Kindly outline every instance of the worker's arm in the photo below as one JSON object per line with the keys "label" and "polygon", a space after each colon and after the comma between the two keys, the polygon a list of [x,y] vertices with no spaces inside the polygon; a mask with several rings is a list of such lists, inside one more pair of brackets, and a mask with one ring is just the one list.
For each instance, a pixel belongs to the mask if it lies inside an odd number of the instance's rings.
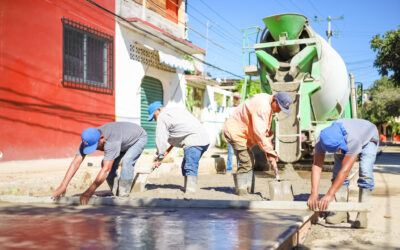
{"label": "worker's arm", "polygon": [[166,121],[160,117],[158,118],[156,129],[156,149],[157,147],[156,157],[157,161],[162,161],[165,155],[165,153],[169,146],[168,141],[169,135],[169,131],[167,127]]}
{"label": "worker's arm", "polygon": [[85,205],[87,204],[89,199],[94,193],[97,188],[103,183],[111,169],[113,164],[114,160],[108,161],[110,160],[103,160],[103,166],[100,171],[95,180],[91,185],[80,197],[80,203],[81,205]]}
{"label": "worker's arm", "polygon": [[85,155],[82,155],[76,154],[68,169],[66,174],[61,184],[60,185],[53,194],[51,198],[56,199],[65,194],[66,190],[67,187],[72,178],[75,174],[76,173],[85,157]]}
{"label": "worker's arm", "polygon": [[272,144],[272,140],[268,139],[267,136],[271,134],[270,131],[270,127],[267,126],[270,124],[270,114],[271,110],[265,110],[261,107],[257,112],[253,112],[252,115],[252,123],[254,135],[254,139],[256,143],[265,154],[266,154],[267,158],[273,157],[276,161],[277,160],[277,156],[276,152],[275,152]]}
{"label": "worker's arm", "polygon": [[319,205],[319,209],[323,211],[327,209],[329,205],[330,202],[334,201],[334,196],[335,194],[343,184],[347,177],[351,169],[357,158],[357,155],[349,155],[344,157],[342,163],[342,167],[338,174],[337,175],[332,185],[325,196],[320,200]]}
{"label": "worker's arm", "polygon": [[312,184],[311,193],[307,202],[307,204],[311,210],[315,210],[318,208],[319,192],[319,188],[320,178],[324,161],[325,155],[326,154],[318,154],[314,153],[314,159],[312,167],[311,186]]}

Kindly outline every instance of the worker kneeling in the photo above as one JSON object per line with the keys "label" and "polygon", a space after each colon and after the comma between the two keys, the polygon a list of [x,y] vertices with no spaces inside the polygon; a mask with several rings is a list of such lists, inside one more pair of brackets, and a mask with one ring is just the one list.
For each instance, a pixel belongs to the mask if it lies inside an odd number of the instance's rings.
{"label": "worker kneeling", "polygon": [[[371,191],[374,187],[373,167],[375,162],[379,141],[379,135],[376,126],[367,120],[359,119],[341,119],[336,121],[330,126],[322,130],[315,146],[314,162],[312,168],[312,187],[311,194],[307,203],[310,209],[314,210],[318,208],[323,211],[327,209],[330,202],[334,200],[341,202],[348,202],[348,187],[349,183],[347,176],[359,156],[359,177],[358,181],[359,193],[359,202],[369,202]],[[334,164],[332,181],[332,185],[325,196],[319,200],[318,192],[320,177],[326,151],[334,154]],[[336,224],[344,222],[348,222],[349,217],[347,212],[338,212],[327,217],[326,222],[330,224]],[[351,226],[355,228],[367,228],[367,212],[359,212],[356,219]]]}
{"label": "worker kneeling", "polygon": [[267,159],[272,166],[277,176],[278,170],[277,166],[278,156],[274,149],[272,144],[273,132],[271,129],[272,114],[282,111],[290,115],[289,106],[293,103],[292,99],[287,92],[279,92],[273,96],[265,93],[255,95],[238,106],[229,118],[225,122],[223,130],[226,139],[232,146],[239,163],[237,172],[234,176],[237,195],[246,195],[251,189],[253,177],[254,157],[251,148],[257,144],[266,155]]}
{"label": "worker kneeling", "polygon": [[182,174],[185,178],[184,185],[185,193],[195,193],[197,190],[197,181],[199,162],[200,158],[209,147],[209,136],[199,120],[198,120],[184,108],[180,107],[165,107],[158,101],[149,105],[148,110],[149,116],[148,121],[155,119],[157,123],[156,130],[156,143],[157,149],[155,163],[156,167],[160,166],[168,147],[168,143],[172,146],[182,148],[184,149],[184,156],[181,167],[182,169]]}

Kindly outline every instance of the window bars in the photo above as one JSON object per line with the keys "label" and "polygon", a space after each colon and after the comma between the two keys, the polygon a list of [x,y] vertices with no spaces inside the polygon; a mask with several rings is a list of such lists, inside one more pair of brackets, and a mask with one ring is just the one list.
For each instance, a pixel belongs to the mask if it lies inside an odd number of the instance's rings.
{"label": "window bars", "polygon": [[113,36],[107,34],[92,28],[66,18],[62,18],[63,28],[63,86],[67,87],[80,89],[107,94],[113,94],[114,84],[114,79],[113,74],[114,70],[113,53]]}

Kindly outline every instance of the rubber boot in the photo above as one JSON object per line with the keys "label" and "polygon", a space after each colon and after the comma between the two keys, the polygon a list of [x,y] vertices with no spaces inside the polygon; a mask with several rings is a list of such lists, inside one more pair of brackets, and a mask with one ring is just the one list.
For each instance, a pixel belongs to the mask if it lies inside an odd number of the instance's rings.
{"label": "rubber boot", "polygon": [[184,181],[185,181],[184,186],[185,193],[196,193],[197,189],[197,176],[185,176]]}
{"label": "rubber boot", "polygon": [[[358,212],[356,219],[352,224],[351,227],[354,228],[367,228],[368,224],[367,212]],[[360,188],[359,191],[359,202],[368,203],[369,203],[371,192],[372,191],[368,189],[364,189]]]}
{"label": "rubber boot", "polygon": [[248,173],[237,173],[233,175],[234,179],[236,191],[236,194],[240,196],[247,195],[248,193],[247,189],[248,187]]}
{"label": "rubber boot", "polygon": [[250,193],[254,193],[254,183],[255,185],[254,180],[255,182],[254,172],[255,171],[251,170],[247,173],[247,192]]}
{"label": "rubber boot", "polygon": [[120,179],[118,183],[119,183],[118,188],[118,196],[121,197],[129,197],[129,196],[131,192],[133,181],[133,179],[123,180]]}
{"label": "rubber boot", "polygon": [[110,188],[110,189],[114,196],[118,195],[117,194],[118,188],[118,183],[119,177],[108,178],[108,176],[106,180],[107,182],[107,183]]}
{"label": "rubber boot", "polygon": [[[328,216],[326,219],[326,223],[331,224],[338,224],[344,222],[348,222],[349,216],[348,212],[337,212],[333,214]],[[343,186],[336,192],[335,197],[336,201],[339,202],[348,202],[348,186]]]}

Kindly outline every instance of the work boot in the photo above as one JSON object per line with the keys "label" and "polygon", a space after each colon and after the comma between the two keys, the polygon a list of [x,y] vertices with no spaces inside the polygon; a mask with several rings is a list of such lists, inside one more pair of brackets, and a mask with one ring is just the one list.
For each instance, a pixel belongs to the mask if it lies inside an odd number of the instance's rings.
{"label": "work boot", "polygon": [[[367,228],[368,224],[367,212],[358,212],[356,219],[352,224],[351,227],[354,228]],[[359,188],[359,202],[368,203],[369,203],[371,191],[372,190],[366,189]]]}
{"label": "work boot", "polygon": [[[344,222],[348,222],[349,216],[348,212],[335,212],[334,214],[330,215],[326,218],[326,223],[331,224],[338,224]],[[335,196],[335,200],[338,202],[348,202],[348,186],[343,186],[336,192]]]}
{"label": "work boot", "polygon": [[125,180],[120,179],[119,181],[118,190],[118,196],[121,197],[129,197],[129,196],[131,192],[133,181],[133,179],[129,179]]}
{"label": "work boot", "polygon": [[107,177],[106,180],[107,183],[110,188],[110,189],[114,196],[118,195],[117,194],[118,188],[118,183],[119,177],[113,177],[111,178]]}
{"label": "work boot", "polygon": [[237,173],[233,175],[235,184],[236,192],[236,194],[240,196],[247,195],[248,193],[247,189],[248,187],[248,173]]}
{"label": "work boot", "polygon": [[196,193],[197,189],[197,176],[185,176],[184,179],[184,187],[185,193]]}
{"label": "work boot", "polygon": [[250,193],[254,193],[254,183],[255,185],[254,180],[255,182],[254,172],[255,171],[251,170],[247,173],[247,192]]}

